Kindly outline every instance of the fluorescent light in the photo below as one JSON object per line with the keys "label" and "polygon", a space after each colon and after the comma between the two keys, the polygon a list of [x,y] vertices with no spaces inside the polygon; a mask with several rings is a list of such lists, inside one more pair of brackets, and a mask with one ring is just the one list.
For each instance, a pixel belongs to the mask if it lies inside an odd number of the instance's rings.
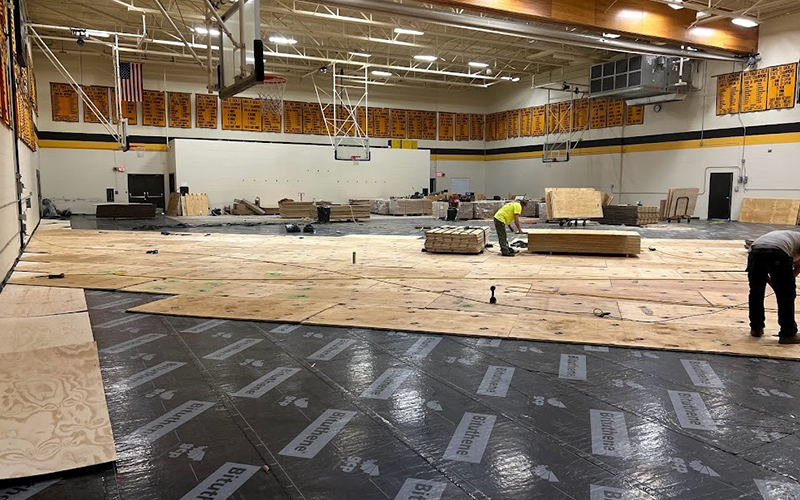
{"label": "fluorescent light", "polygon": [[472,61],[468,63],[470,65],[469,66],[477,68],[484,68],[488,67],[488,64],[487,63]]}
{"label": "fluorescent light", "polygon": [[696,14],[696,19],[702,19],[710,16],[711,15],[709,12],[705,11],[698,11]]}
{"label": "fluorescent light", "polygon": [[431,55],[420,54],[422,55],[415,55],[412,57],[416,60],[424,61],[429,62],[433,62],[439,59],[435,56]]}
{"label": "fluorescent light", "polygon": [[614,33],[603,33],[603,37],[610,39],[615,39],[620,38],[621,35]]}
{"label": "fluorescent light", "polygon": [[511,76],[507,76],[501,76],[500,79],[502,80],[511,81],[513,78]]}
{"label": "fluorescent light", "polygon": [[680,10],[684,8],[682,4],[684,0],[671,0],[671,3],[668,4],[670,8],[674,9],[675,10]]}
{"label": "fluorescent light", "polygon": [[268,40],[273,43],[279,44],[292,45],[297,43],[297,40],[296,40],[292,38],[287,38],[280,36],[271,36]]}
{"label": "fluorescent light", "polygon": [[731,22],[736,25],[747,28],[752,28],[758,26],[759,23],[755,20],[751,18],[737,17],[739,18],[733,18]]}
{"label": "fluorescent light", "polygon": [[518,82],[520,79],[520,77],[514,77],[510,80],[513,82]]}
{"label": "fluorescent light", "polygon": [[372,69],[371,74],[375,76],[386,77],[391,77],[393,74],[390,72],[383,71],[379,70],[373,70]]}
{"label": "fluorescent light", "polygon": [[211,30],[208,30],[204,27],[197,27],[192,30],[196,33],[204,35],[209,33],[213,36],[217,36],[220,35],[220,31],[216,29],[212,28]]}
{"label": "fluorescent light", "polygon": [[111,36],[108,32],[96,30],[89,29],[87,30],[86,31],[86,35],[90,37],[99,38],[107,38]]}
{"label": "fluorescent light", "polygon": [[388,39],[378,38],[369,37],[368,40],[372,42],[384,43],[403,46],[416,47],[417,44],[409,42],[404,42],[404,41]]}
{"label": "fluorescent light", "polygon": [[416,30],[411,29],[399,28],[400,27],[393,29],[394,33],[400,34],[421,36],[424,35],[424,32]]}
{"label": "fluorescent light", "polygon": [[371,54],[367,53],[359,52],[349,52],[348,54],[352,56],[360,57],[364,57],[366,58],[371,57]]}

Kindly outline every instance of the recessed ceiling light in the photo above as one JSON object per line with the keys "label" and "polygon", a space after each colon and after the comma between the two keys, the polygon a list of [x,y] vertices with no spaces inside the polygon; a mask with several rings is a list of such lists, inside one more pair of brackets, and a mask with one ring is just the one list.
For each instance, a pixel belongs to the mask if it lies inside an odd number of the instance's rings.
{"label": "recessed ceiling light", "polygon": [[217,36],[220,34],[219,30],[213,28],[210,30],[208,30],[204,27],[197,27],[192,30],[196,33],[204,35],[209,33],[213,36]]}
{"label": "recessed ceiling light", "polygon": [[288,45],[292,45],[297,43],[297,40],[280,36],[271,36],[268,40],[273,43],[280,44]]}
{"label": "recessed ceiling light", "polygon": [[488,64],[487,63],[472,61],[468,63],[470,65],[469,66],[477,68],[484,68],[488,67]]}
{"label": "recessed ceiling light", "polygon": [[350,55],[358,57],[364,57],[366,58],[371,57],[371,54],[362,52],[349,52],[349,56]]}
{"label": "recessed ceiling light", "polygon": [[603,33],[603,37],[610,39],[615,39],[620,38],[621,35],[614,33]]}
{"label": "recessed ceiling light", "polygon": [[394,33],[400,34],[421,36],[424,35],[424,32],[416,30],[411,29],[399,28],[400,27],[393,29]]}
{"label": "recessed ceiling light", "polygon": [[390,72],[383,71],[379,70],[374,70],[370,72],[372,73],[371,74],[375,76],[386,77],[391,77],[393,74]]}
{"label": "recessed ceiling light", "polygon": [[424,61],[429,62],[433,62],[439,59],[435,56],[431,55],[419,54],[421,55],[415,55],[412,57],[416,60]]}
{"label": "recessed ceiling light", "polygon": [[751,18],[737,17],[739,18],[733,18],[731,22],[736,25],[747,28],[752,28],[758,26],[759,23],[755,20]]}

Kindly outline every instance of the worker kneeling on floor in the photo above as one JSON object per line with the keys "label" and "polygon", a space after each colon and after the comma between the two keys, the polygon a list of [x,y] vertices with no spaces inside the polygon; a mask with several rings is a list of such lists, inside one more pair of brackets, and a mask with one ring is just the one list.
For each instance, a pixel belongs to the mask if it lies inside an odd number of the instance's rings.
{"label": "worker kneeling on floor", "polygon": [[515,200],[505,205],[496,212],[494,216],[494,222],[498,237],[502,255],[505,256],[513,256],[517,253],[509,246],[507,234],[507,227],[514,231],[512,223],[516,225],[516,233],[520,234],[524,234],[521,227],[520,218],[523,208],[527,206],[528,200]]}
{"label": "worker kneeling on floor", "polygon": [[752,336],[760,337],[764,334],[765,320],[764,296],[767,283],[773,288],[777,300],[779,325],[780,325],[779,340],[781,344],[800,344],[795,316],[796,277],[800,272],[800,232],[783,230],[768,233],[755,240],[751,246],[748,258],[749,300],[749,312]]}

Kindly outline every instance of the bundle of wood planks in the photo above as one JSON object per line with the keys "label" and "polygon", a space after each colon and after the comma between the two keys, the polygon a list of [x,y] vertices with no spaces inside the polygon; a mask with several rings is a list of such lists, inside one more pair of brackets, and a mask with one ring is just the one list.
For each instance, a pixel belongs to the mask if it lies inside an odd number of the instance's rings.
{"label": "bundle of wood planks", "polygon": [[489,227],[460,227],[444,226],[439,228],[426,231],[425,251],[439,253],[477,254],[482,252],[488,242],[489,234]]}
{"label": "bundle of wood planks", "polygon": [[673,219],[690,218],[694,216],[699,190],[698,188],[672,188],[668,190],[667,198],[662,205],[661,217],[664,219]]}
{"label": "bundle of wood planks", "polygon": [[276,215],[280,212],[278,207],[262,207],[256,203],[251,202],[245,199],[235,199],[230,211],[234,215]]}
{"label": "bundle of wood planks", "polygon": [[742,200],[742,205],[739,217],[739,222],[754,223],[795,225],[800,224],[800,200],[796,199],[776,199],[746,198]]}
{"label": "bundle of wood planks", "polygon": [[[474,218],[474,202],[461,202],[458,207],[457,216],[457,220],[470,220]],[[433,202],[433,217],[439,219],[446,219],[447,217],[449,206],[449,202]]]}
{"label": "bundle of wood planks", "polygon": [[659,222],[659,207],[648,207],[632,205],[609,205],[603,207],[603,218],[598,221],[602,224],[640,226],[650,224],[655,224]]}
{"label": "bundle of wood planks", "polygon": [[476,219],[493,219],[496,212],[508,202],[504,200],[485,200],[473,202],[473,217]]}
{"label": "bundle of wood planks", "polygon": [[641,253],[641,238],[638,233],[631,231],[593,230],[562,230],[536,230],[528,232],[528,248],[530,252],[543,253],[594,254],[623,255],[635,255]]}
{"label": "bundle of wood planks", "polygon": [[389,215],[432,215],[432,200],[424,198],[420,199],[389,199]]}
{"label": "bundle of wood planks", "polygon": [[[281,218],[308,218],[314,202],[307,202],[303,201],[299,202],[291,201],[281,201],[279,204],[279,214]],[[314,218],[316,218],[316,209],[314,212]]]}
{"label": "bundle of wood planks", "polygon": [[317,206],[327,206],[331,208],[330,221],[355,221],[361,219],[370,219],[370,204],[350,204],[346,205],[325,203],[314,203],[309,210],[308,217],[315,219],[318,217]]}
{"label": "bundle of wood planks", "polygon": [[546,220],[563,219],[578,219],[599,218],[603,217],[604,193],[591,188],[545,188],[545,197],[547,208]]}

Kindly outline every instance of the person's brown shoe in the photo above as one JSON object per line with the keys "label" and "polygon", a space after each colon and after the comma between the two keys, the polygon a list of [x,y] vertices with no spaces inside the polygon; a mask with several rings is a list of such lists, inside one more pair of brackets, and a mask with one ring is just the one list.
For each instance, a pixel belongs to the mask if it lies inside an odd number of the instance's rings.
{"label": "person's brown shoe", "polygon": [[764,334],[764,329],[762,328],[751,328],[750,333],[751,337],[762,337]]}
{"label": "person's brown shoe", "polygon": [[800,336],[796,335],[792,336],[779,337],[779,344],[800,344]]}

